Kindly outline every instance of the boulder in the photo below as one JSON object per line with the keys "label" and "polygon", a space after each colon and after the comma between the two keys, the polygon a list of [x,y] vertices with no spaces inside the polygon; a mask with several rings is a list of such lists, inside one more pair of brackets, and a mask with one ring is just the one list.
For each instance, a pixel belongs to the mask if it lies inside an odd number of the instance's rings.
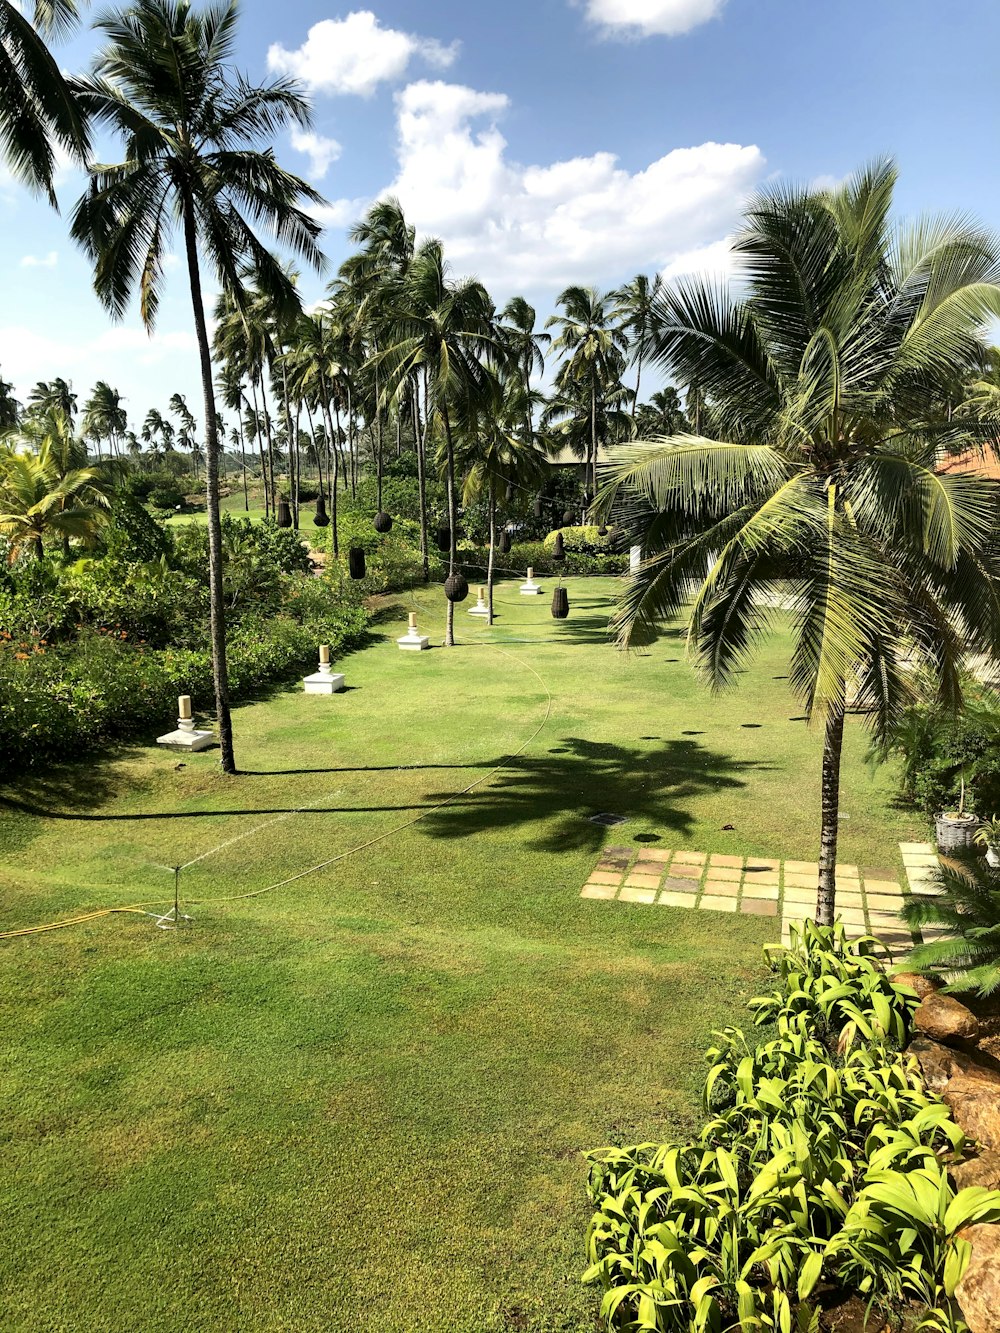
{"label": "boulder", "polygon": [[950,1110],[954,1119],[966,1135],[988,1149],[1000,1150],[1000,1065],[986,1057],[979,1057],[974,1053],[950,1048],[924,1037],[918,1037],[911,1042],[909,1052],[917,1058],[925,1085],[929,1091],[941,1097]]}
{"label": "boulder", "polygon": [[934,1040],[949,1043],[976,1040],[980,1029],[978,1020],[968,1008],[952,997],[933,991],[923,998],[913,1017],[913,1024],[916,1029]]}
{"label": "boulder", "polygon": [[955,1190],[976,1187],[992,1190],[1000,1190],[1000,1150],[988,1149],[980,1154],[948,1168]]}
{"label": "boulder", "polygon": [[921,1000],[942,989],[944,983],[938,977],[910,972],[899,972],[891,975],[889,980],[895,985],[904,986],[914,991]]}
{"label": "boulder", "polygon": [[972,1333],[1000,1333],[1000,1225],[983,1223],[966,1228],[960,1234],[961,1238],[970,1242],[973,1248],[969,1264],[955,1291],[957,1301]]}
{"label": "boulder", "polygon": [[916,1057],[919,1064],[922,1078],[927,1090],[938,1095],[944,1089],[955,1067],[954,1058],[955,1052],[940,1043],[923,1036],[917,1036],[911,1042],[907,1051]]}

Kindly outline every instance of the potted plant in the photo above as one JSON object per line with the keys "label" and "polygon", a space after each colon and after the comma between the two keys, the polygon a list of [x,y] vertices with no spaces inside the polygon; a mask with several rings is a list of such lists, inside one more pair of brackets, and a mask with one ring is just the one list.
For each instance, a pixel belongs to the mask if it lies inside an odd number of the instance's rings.
{"label": "potted plant", "polygon": [[983,823],[975,833],[975,842],[984,847],[986,852],[986,859],[989,865],[994,868],[1000,867],[1000,818],[994,816]]}
{"label": "potted plant", "polygon": [[973,812],[965,810],[966,786],[963,772],[960,782],[960,791],[958,807],[952,810],[945,810],[935,814],[935,835],[939,851],[946,854],[968,850],[972,847],[979,821]]}

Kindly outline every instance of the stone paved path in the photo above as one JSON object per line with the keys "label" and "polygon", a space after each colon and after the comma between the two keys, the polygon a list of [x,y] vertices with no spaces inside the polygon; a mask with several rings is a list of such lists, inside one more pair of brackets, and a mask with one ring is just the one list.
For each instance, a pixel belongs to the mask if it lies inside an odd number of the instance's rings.
{"label": "stone paved path", "polygon": [[[814,913],[818,863],[762,857],[742,857],[686,850],[674,851],[644,847],[617,846],[606,848],[582,891],[581,897],[633,903],[755,915],[780,920],[782,943],[789,943],[789,927]],[[910,951],[915,938],[899,915],[905,893],[896,870],[837,864],[837,911],[850,937],[871,932],[886,942],[897,955]],[[900,844],[909,892],[926,891],[930,871],[938,862],[929,844]],[[937,935],[923,930],[924,939]]]}

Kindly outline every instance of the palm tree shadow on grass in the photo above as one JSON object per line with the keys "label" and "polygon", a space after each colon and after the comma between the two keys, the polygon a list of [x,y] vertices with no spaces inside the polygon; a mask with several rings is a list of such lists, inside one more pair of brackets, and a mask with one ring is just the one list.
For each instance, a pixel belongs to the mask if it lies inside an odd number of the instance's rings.
{"label": "palm tree shadow on grass", "polygon": [[[740,761],[690,740],[672,739],[655,748],[637,748],[568,737],[558,741],[558,752],[510,758],[493,780],[425,816],[420,826],[424,833],[437,838],[469,837],[485,831],[537,826],[537,833],[526,842],[531,849],[550,851],[602,848],[608,829],[589,820],[592,815],[604,812],[619,814],[639,825],[651,822],[670,833],[686,835],[697,821],[690,807],[702,794],[745,787],[748,773],[769,771],[770,764]],[[430,793],[430,799],[447,800],[449,792]],[[616,838],[629,842],[627,824]]]}

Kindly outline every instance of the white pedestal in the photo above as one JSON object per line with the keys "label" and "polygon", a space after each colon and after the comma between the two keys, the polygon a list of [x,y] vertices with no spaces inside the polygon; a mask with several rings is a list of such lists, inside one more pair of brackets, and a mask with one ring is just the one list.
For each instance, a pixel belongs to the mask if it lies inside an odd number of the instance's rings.
{"label": "white pedestal", "polygon": [[174,751],[191,753],[203,750],[215,743],[214,732],[195,730],[193,719],[178,719],[178,729],[157,738],[157,745]]}
{"label": "white pedestal", "polygon": [[521,595],[540,595],[543,589],[530,578],[519,589]]}
{"label": "white pedestal", "polygon": [[489,617],[489,609],[485,600],[481,597],[479,597],[475,606],[469,610],[468,614],[474,616]]}
{"label": "white pedestal", "polygon": [[414,651],[420,651],[429,649],[429,638],[414,631],[409,631],[407,634],[397,639],[397,645],[401,650]]}
{"label": "white pedestal", "polygon": [[344,690],[345,686],[345,675],[334,673],[331,666],[325,666],[321,665],[319,671],[305,678],[303,682],[305,692],[311,694],[331,695]]}

